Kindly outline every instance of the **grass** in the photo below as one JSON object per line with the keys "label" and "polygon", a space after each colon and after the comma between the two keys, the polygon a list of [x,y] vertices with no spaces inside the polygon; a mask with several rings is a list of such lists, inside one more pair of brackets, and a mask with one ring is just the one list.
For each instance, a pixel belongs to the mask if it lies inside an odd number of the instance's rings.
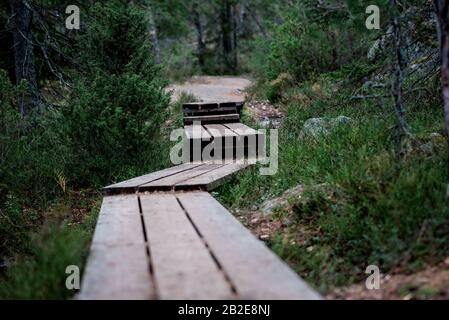
{"label": "grass", "polygon": [[[392,114],[373,103],[355,105],[347,100],[348,92],[333,93],[324,84],[319,91],[308,85],[289,94],[289,103],[284,107],[285,115],[284,122],[280,132],[279,171],[274,177],[260,177],[256,167],[244,172],[239,178],[218,189],[218,196],[228,207],[252,208],[289,188],[302,184],[305,190],[301,197],[294,198],[283,214],[293,218],[294,224],[271,239],[272,249],[288,262],[298,272],[323,292],[334,286],[346,285],[365,279],[364,269],[371,264],[378,265],[382,272],[402,271],[412,272],[424,267],[428,263],[437,263],[449,254],[449,212],[445,195],[447,184],[447,141],[442,137],[433,142],[433,154],[428,154],[414,148],[401,160],[396,160],[392,138],[394,119]],[[443,115],[438,105],[425,104],[426,108],[415,109],[409,113],[408,120],[416,135],[424,143],[430,141],[429,133],[440,132],[443,127]],[[335,117],[339,115],[351,116],[351,124],[340,126],[318,139],[300,139],[299,133],[305,120],[312,117]],[[278,219],[283,216],[276,214],[271,219]],[[301,235],[304,229],[309,231]]]}
{"label": "grass", "polygon": [[90,238],[93,232],[97,215],[99,211],[99,199],[96,195],[88,198],[78,199],[76,204],[77,208],[91,208],[81,216],[72,214],[73,202],[68,203],[66,199],[58,201],[45,216],[45,220],[42,226],[29,236],[29,240],[26,244],[27,248],[26,253],[18,255],[4,273],[0,273],[0,299],[63,299],[70,298],[77,292],[66,289],[65,282],[67,277],[66,270],[67,266],[74,265],[79,267],[81,274],[88,251]]}

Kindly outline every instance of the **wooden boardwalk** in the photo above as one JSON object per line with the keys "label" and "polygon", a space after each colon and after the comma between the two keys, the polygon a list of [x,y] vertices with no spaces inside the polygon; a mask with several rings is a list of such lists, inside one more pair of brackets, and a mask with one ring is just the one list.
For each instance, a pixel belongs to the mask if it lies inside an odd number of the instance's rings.
{"label": "wooden boardwalk", "polygon": [[[105,193],[95,232],[78,299],[320,299],[319,295],[313,290],[293,271],[245,228],[215,199],[208,192],[245,167],[246,163],[209,163],[199,162],[183,164],[105,187]],[[233,139],[244,138],[248,130],[238,124],[234,124]],[[211,128],[204,124],[209,140],[221,139],[229,136],[211,134]],[[192,134],[190,127],[186,123],[186,134]],[[246,131],[238,133],[239,128]]]}

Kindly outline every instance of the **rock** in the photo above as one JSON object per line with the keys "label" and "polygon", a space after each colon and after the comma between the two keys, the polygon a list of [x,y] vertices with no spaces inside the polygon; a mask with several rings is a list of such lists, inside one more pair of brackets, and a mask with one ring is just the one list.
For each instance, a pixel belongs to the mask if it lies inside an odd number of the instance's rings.
{"label": "rock", "polygon": [[421,151],[429,155],[433,155],[434,154],[437,147],[441,146],[446,145],[447,141],[446,137],[436,132],[434,132],[429,134],[429,142],[422,144],[419,147]]}
{"label": "rock", "polygon": [[287,227],[291,225],[292,223],[291,219],[290,219],[286,217],[284,217],[281,222],[282,224],[282,226]]}
{"label": "rock", "polygon": [[434,146],[433,142],[429,142],[424,144],[423,144],[419,146],[420,150],[426,154],[432,155],[434,152]]}
{"label": "rock", "polygon": [[323,118],[313,118],[306,120],[300,133],[299,136],[302,139],[308,137],[317,138],[320,136],[328,133],[328,120],[327,120]]}
{"label": "rock", "polygon": [[259,219],[257,218],[255,218],[251,220],[250,223],[253,224],[257,224],[259,221]]}
{"label": "rock", "polygon": [[331,121],[336,125],[341,124],[349,124],[351,120],[351,118],[344,116],[339,116]]}
{"label": "rock", "polygon": [[440,134],[436,132],[432,132],[434,133],[430,133],[429,136],[430,139],[439,139],[444,137]]}
{"label": "rock", "polygon": [[288,73],[280,73],[277,78],[268,83],[267,93],[267,97],[268,95],[270,101],[275,101],[279,99],[282,95],[282,94],[285,90],[287,88],[293,84],[294,80],[292,76]]}
{"label": "rock", "polygon": [[444,145],[444,147],[447,143],[447,137],[439,133],[435,132],[432,133],[430,133],[429,136],[430,141],[434,144],[434,146],[440,145]]}
{"label": "rock", "polygon": [[265,235],[261,235],[260,238],[261,240],[265,240],[269,239],[269,235],[263,234]]}
{"label": "rock", "polygon": [[288,200],[292,197],[299,196],[303,191],[303,186],[299,185],[295,187],[287,190],[280,196],[276,198],[265,201],[260,207],[260,209],[263,215],[267,215],[271,214],[274,209],[284,206],[288,204]]}
{"label": "rock", "polygon": [[446,257],[444,261],[444,264],[448,266],[449,266],[449,257]]}
{"label": "rock", "polygon": [[328,134],[330,130],[340,125],[346,125],[350,123],[351,119],[345,116],[341,116],[332,119],[320,118],[311,118],[305,121],[302,129],[299,135],[300,138],[310,137],[314,138],[318,138],[319,136]]}

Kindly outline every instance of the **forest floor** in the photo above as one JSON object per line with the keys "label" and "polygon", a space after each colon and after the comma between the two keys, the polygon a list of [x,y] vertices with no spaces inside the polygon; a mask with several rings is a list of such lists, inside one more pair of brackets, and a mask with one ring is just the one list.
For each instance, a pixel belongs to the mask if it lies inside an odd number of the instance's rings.
{"label": "forest floor", "polygon": [[[449,299],[449,257],[442,262],[434,266],[429,266],[418,272],[414,273],[409,273],[398,270],[390,274],[381,274],[380,281],[380,288],[372,290],[367,289],[364,281],[348,286],[330,288],[323,295],[325,299],[334,300],[410,300],[421,299],[444,300]],[[284,217],[280,219],[272,215],[263,214],[261,208],[265,205],[261,205],[258,210],[248,210],[234,209],[233,212],[239,221],[240,221],[257,237],[269,245],[277,235],[281,234],[287,237],[295,232],[294,242],[301,243],[305,233],[310,232],[306,226],[302,225],[295,225],[293,230],[291,227],[290,217]],[[283,201],[282,197],[274,199],[269,199],[264,203],[278,203]]]}

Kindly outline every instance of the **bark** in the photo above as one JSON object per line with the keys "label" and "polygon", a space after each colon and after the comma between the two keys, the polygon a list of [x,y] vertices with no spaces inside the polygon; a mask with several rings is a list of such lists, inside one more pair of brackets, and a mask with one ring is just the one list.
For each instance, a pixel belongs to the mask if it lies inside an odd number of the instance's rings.
{"label": "bark", "polygon": [[149,38],[152,48],[154,57],[156,64],[160,64],[161,62],[160,46],[159,45],[156,26],[154,20],[153,14],[150,7],[150,9],[148,9],[148,28]]}
{"label": "bark", "polygon": [[235,50],[234,45],[234,35],[233,28],[234,30],[233,6],[229,0],[222,0],[221,16],[221,27],[222,39],[223,55],[225,71],[235,72],[237,65]]}
{"label": "bark", "polygon": [[392,95],[394,99],[395,109],[397,124],[400,136],[410,136],[411,134],[407,123],[405,119],[405,110],[403,98],[404,94],[403,93],[404,71],[406,67],[406,60],[404,56],[404,48],[403,37],[398,9],[397,0],[391,0],[391,4],[393,12],[392,15],[392,22],[394,38],[394,46],[395,60],[393,65],[395,78],[392,85]]}
{"label": "bark", "polygon": [[[437,23],[437,28],[438,38],[440,46],[441,62],[441,78],[443,99],[445,120],[445,125],[446,133],[449,140],[449,0],[434,0],[434,5]],[[449,161],[448,164],[449,167]]]}
{"label": "bark", "polygon": [[196,31],[197,39],[197,52],[198,62],[201,68],[205,67],[204,66],[205,60],[204,54],[205,56],[205,51],[206,47],[203,38],[203,26],[202,26],[200,14],[198,10],[198,4],[195,2],[193,5],[192,13],[193,19],[193,23]]}
{"label": "bark", "polygon": [[14,45],[15,73],[16,83],[19,84],[24,80],[26,81],[26,88],[25,92],[19,99],[19,111],[24,117],[34,111],[38,111],[42,106],[42,98],[38,86],[35,64],[33,40],[33,35],[31,29],[33,16],[33,12],[28,0],[9,0],[12,16],[11,20],[12,24],[12,30]]}

